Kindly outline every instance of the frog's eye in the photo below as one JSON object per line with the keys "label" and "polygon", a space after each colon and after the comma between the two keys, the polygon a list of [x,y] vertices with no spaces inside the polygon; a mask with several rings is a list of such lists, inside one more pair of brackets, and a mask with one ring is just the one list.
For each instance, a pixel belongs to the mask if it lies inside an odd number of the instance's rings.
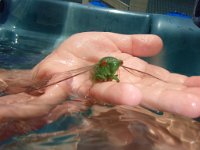
{"label": "frog's eye", "polygon": [[103,67],[104,65],[104,67],[107,66],[107,61],[103,60],[100,65],[101,66]]}

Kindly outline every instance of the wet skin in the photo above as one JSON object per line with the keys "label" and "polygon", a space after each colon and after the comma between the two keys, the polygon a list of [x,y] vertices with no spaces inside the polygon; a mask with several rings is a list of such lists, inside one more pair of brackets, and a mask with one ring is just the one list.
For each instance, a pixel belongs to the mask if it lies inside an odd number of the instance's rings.
{"label": "wet skin", "polygon": [[[156,55],[162,49],[162,41],[157,35],[125,35],[112,33],[98,32],[88,32],[74,35],[69,38],[65,41],[48,56],[30,71],[27,71],[27,79],[25,82],[20,76],[16,79],[9,80],[8,88],[7,89],[14,93],[15,89],[22,87],[26,84],[33,78],[39,80],[46,78],[50,75],[94,64],[100,59],[107,56],[112,56],[124,61],[123,65],[143,71],[148,72],[166,81],[164,82],[154,78],[139,77],[135,76],[120,68],[119,69],[120,73],[119,84],[115,81],[101,82],[93,85],[90,79],[90,74],[86,73],[68,80],[46,88],[43,94],[37,96],[25,93],[14,94],[1,97],[0,100],[0,118],[12,117],[15,118],[27,118],[45,115],[58,104],[62,102],[71,94],[75,94],[81,96],[81,97],[86,95],[100,102],[104,101],[108,103],[135,106],[141,104],[151,108],[155,108],[162,111],[166,111],[190,117],[196,117],[200,116],[200,77],[187,77],[183,75],[171,73],[164,69],[150,64],[138,58],[139,57]],[[3,80],[8,77],[9,72],[4,72],[0,77]]]}

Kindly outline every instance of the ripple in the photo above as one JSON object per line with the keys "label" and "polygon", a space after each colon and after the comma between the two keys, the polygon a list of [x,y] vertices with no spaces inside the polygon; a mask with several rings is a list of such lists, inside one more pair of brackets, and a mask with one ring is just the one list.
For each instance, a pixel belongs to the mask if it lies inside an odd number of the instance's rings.
{"label": "ripple", "polygon": [[[143,108],[137,107],[120,106],[110,107],[95,105],[88,107],[83,101],[71,102],[71,113],[64,114],[55,121],[52,122],[39,130],[22,136],[16,137],[10,143],[3,146],[4,149],[14,150],[21,149],[46,149],[50,150],[59,149],[70,149],[85,150],[92,149],[125,150],[146,150],[148,147],[148,150],[198,150],[200,146],[200,123],[194,120],[168,113],[164,113],[164,115],[157,115]],[[47,120],[52,119],[47,117]]]}

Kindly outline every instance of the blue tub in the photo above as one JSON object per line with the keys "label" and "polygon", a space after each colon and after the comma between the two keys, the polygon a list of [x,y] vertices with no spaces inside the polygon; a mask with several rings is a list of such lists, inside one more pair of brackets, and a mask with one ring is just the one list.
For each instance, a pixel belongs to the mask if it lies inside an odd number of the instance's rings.
{"label": "blue tub", "polygon": [[[94,7],[90,5],[83,5],[76,3],[68,2],[64,0],[5,0],[0,2],[0,68],[17,68],[24,69],[31,68],[47,55],[64,40],[75,33],[90,31],[98,31],[113,32],[127,34],[154,34],[158,35],[163,39],[164,45],[163,51],[159,55],[149,58],[143,58],[151,63],[165,68],[173,72],[189,75],[200,75],[200,49],[199,45],[200,33],[200,29],[193,24],[191,18],[187,18],[156,14],[150,14],[129,12],[106,8]],[[56,133],[61,130],[67,130],[72,125],[80,127],[81,121],[84,115],[90,116],[90,109],[85,112],[76,114],[76,118],[68,117],[61,118],[55,123],[53,123],[35,132],[36,134],[56,132]],[[59,133],[59,137],[52,137],[50,141],[43,142],[33,146],[47,146],[48,149],[53,148],[60,144],[74,142],[76,139],[77,134],[71,134],[63,135]],[[10,141],[4,141],[4,143],[11,143],[11,147],[2,147],[5,149],[15,148],[16,144],[19,149],[23,148],[20,143],[26,142],[26,148],[30,148],[33,144],[27,145],[35,139],[28,140],[25,135],[22,140],[18,139],[16,143],[12,144],[12,142],[16,140],[15,137]],[[128,124],[136,131],[145,131],[145,136],[139,136],[148,139],[146,127],[140,122],[135,124]],[[94,129],[90,135],[104,137],[104,129],[96,128],[103,132],[98,132]],[[87,133],[83,131],[82,138],[82,145],[86,146],[85,149],[89,148],[83,143],[88,141],[83,136]],[[108,114],[104,118],[108,125],[112,125],[109,121]],[[110,111],[119,118],[120,116],[116,110]],[[141,146],[145,144],[145,141],[142,143],[139,140]],[[155,121],[151,117],[147,120]],[[173,140],[177,137],[169,137]],[[99,121],[99,122],[103,126],[103,122]],[[116,149],[114,145],[111,149]],[[95,125],[95,118],[93,122]],[[99,138],[95,140],[98,142]],[[147,144],[146,146],[153,146]],[[100,145],[98,146],[105,149]],[[101,142],[105,144],[103,140]]]}

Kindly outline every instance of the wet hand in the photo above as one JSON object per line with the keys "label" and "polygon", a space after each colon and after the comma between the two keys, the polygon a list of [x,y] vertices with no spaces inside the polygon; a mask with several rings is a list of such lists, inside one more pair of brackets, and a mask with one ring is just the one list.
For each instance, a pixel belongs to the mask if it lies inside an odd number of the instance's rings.
{"label": "wet hand", "polygon": [[[170,73],[166,70],[157,66],[151,65],[140,59],[138,57],[146,57],[155,55],[160,52],[162,45],[162,41],[158,36],[152,35],[125,35],[101,32],[90,32],[73,35],[65,41],[54,51],[48,56],[31,71],[34,79],[41,80],[58,73],[68,71],[74,69],[92,65],[98,62],[103,57],[108,56],[112,56],[122,60],[125,66],[149,73],[149,72],[162,80],[145,76],[140,76],[131,74],[122,68],[119,69],[119,84],[115,81],[93,83],[91,80],[90,72],[88,72],[57,84],[47,87],[42,95],[36,96],[25,93],[23,93],[1,97],[1,104],[13,104],[8,107],[3,106],[0,112],[0,116],[16,117],[33,117],[47,114],[52,108],[61,103],[70,95],[77,95],[81,97],[86,97],[101,103],[109,103],[135,106],[140,105],[163,111],[167,111],[191,117],[195,117],[200,116],[200,94],[198,94],[200,83],[200,77],[192,77],[190,78],[182,75]],[[52,82],[54,78],[49,81]]]}
{"label": "wet hand", "polygon": [[166,111],[192,117],[198,117],[200,114],[200,100],[199,87],[200,78],[188,77],[181,75],[171,73],[164,69],[153,65],[151,65],[140,59],[138,57],[157,55],[160,51],[162,47],[162,42],[160,38],[154,35],[124,35],[111,33],[91,32],[87,33],[82,33],[74,35],[62,43],[56,50],[33,69],[34,75],[38,78],[43,78],[48,75],[69,70],[91,65],[97,63],[100,58],[107,56],[112,56],[117,58],[123,60],[125,66],[137,69],[141,71],[148,72],[165,81],[166,82],[154,78],[135,76],[120,68],[119,75],[120,82],[118,83],[114,81],[108,82],[102,82],[93,84],[90,78],[90,74],[86,73],[72,79],[47,88],[45,95],[51,100],[46,100],[47,103],[55,103],[72,93],[82,96],[88,97],[98,102],[136,106],[140,104],[147,107],[163,111]]}

